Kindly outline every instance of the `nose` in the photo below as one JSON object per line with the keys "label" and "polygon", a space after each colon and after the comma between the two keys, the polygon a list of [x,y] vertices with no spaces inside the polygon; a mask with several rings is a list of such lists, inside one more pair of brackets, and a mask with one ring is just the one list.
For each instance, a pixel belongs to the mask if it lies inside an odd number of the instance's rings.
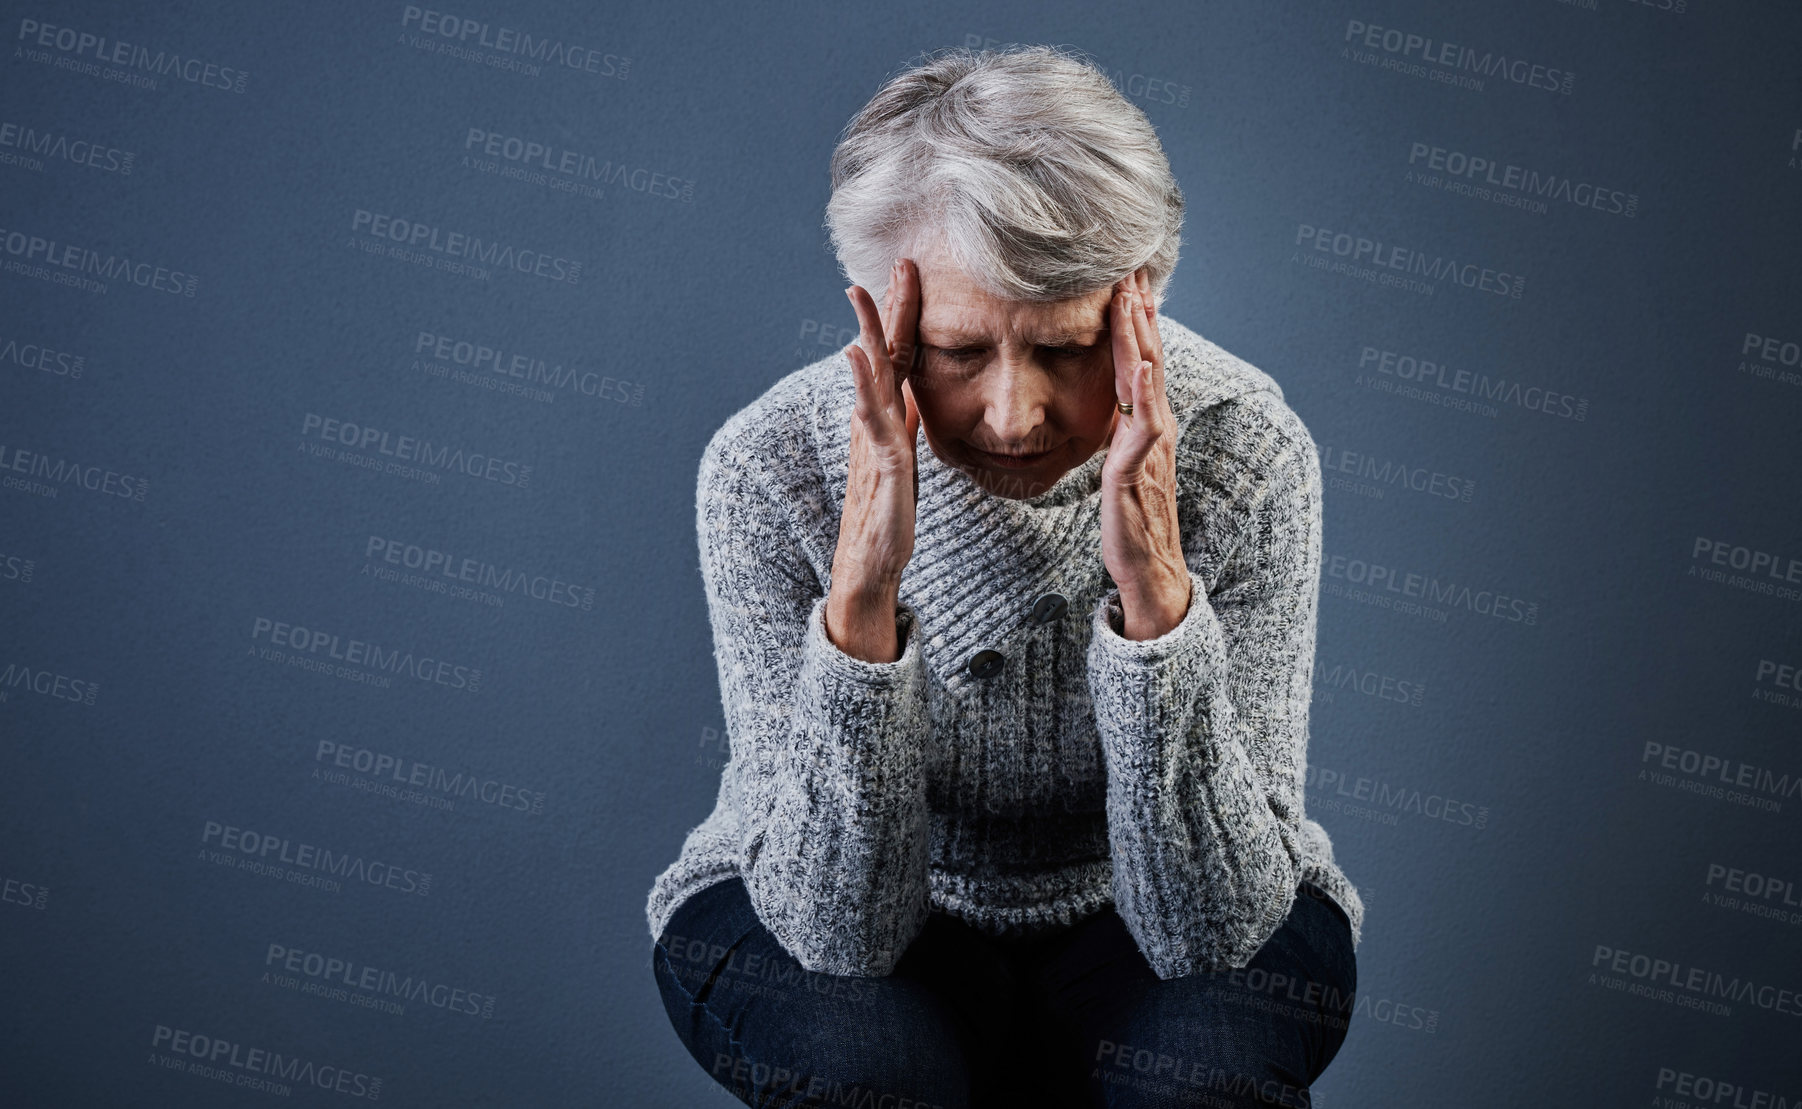
{"label": "nose", "polygon": [[1027,360],[1003,355],[996,369],[1000,372],[990,375],[993,383],[985,399],[984,422],[991,438],[999,445],[1017,446],[1025,443],[1045,418],[1047,377]]}

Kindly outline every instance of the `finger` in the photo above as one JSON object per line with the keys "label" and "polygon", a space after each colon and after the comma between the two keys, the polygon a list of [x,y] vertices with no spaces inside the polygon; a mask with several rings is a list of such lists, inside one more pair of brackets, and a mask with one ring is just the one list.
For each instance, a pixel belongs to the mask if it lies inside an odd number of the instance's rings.
{"label": "finger", "polygon": [[1116,473],[1137,480],[1144,470],[1144,465],[1157,438],[1150,407],[1151,392],[1139,378],[1138,366],[1143,366],[1145,358],[1123,372],[1124,383],[1132,395],[1133,415],[1121,415],[1114,431],[1114,439],[1108,447],[1108,465],[1114,465]]}
{"label": "finger", "polygon": [[1131,372],[1141,359],[1133,320],[1132,295],[1129,290],[1117,293],[1112,305],[1110,323],[1112,352],[1115,371],[1115,389],[1117,400],[1122,403],[1134,403],[1131,384]]}
{"label": "finger", "polygon": [[888,271],[888,292],[883,293],[883,339],[887,339],[888,361],[892,365],[896,360],[896,352],[894,352],[894,335],[896,335],[896,296],[897,292],[896,267],[889,266]]}
{"label": "finger", "polygon": [[905,418],[905,427],[909,441],[913,440],[919,427],[920,419],[917,403],[913,394],[910,381],[903,381],[902,390],[906,413]]}
{"label": "finger", "polygon": [[1152,345],[1145,349],[1147,356],[1154,360],[1162,370],[1164,358],[1161,335],[1156,326],[1157,309],[1151,287],[1148,271],[1141,269],[1138,274],[1144,309],[1144,314],[1150,325],[1149,332]]}
{"label": "finger", "polygon": [[856,343],[850,343],[844,349],[851,367],[855,391],[855,412],[858,419],[868,425],[875,419],[878,406],[876,385],[865,354]]}
{"label": "finger", "polygon": [[[1139,315],[1148,321],[1155,323],[1156,309],[1148,272],[1144,267],[1134,272],[1132,276],[1133,286],[1139,297]],[[1154,340],[1154,346],[1148,346],[1144,348],[1145,357],[1154,357],[1156,333],[1154,327],[1151,333]]]}
{"label": "finger", "polygon": [[1155,361],[1156,339],[1154,328],[1143,307],[1147,301],[1143,293],[1135,291],[1135,309],[1131,314],[1137,350],[1140,360],[1149,359]]}
{"label": "finger", "polygon": [[1121,427],[1116,430],[1114,442],[1110,446],[1110,461],[1116,457],[1120,473],[1130,476],[1137,476],[1150,452],[1151,447],[1157,436],[1156,424],[1149,406],[1153,399],[1144,368],[1147,362],[1142,359],[1128,375],[1136,417],[1130,421],[1123,421]]}
{"label": "finger", "polygon": [[879,379],[886,376],[889,366],[887,347],[880,311],[867,290],[854,284],[847,291],[860,325],[858,343],[864,350]]}
{"label": "finger", "polygon": [[1135,430],[1138,439],[1148,453],[1151,446],[1163,432],[1165,425],[1163,418],[1163,398],[1159,392],[1156,365],[1149,359],[1142,359],[1135,377],[1135,416],[1143,412],[1144,418],[1136,422]]}
{"label": "finger", "polygon": [[896,349],[893,361],[901,377],[908,377],[917,368],[919,353],[918,324],[921,312],[921,300],[917,269],[911,259],[902,258],[897,263],[897,276],[894,284],[897,289],[896,305],[890,333],[895,337]]}
{"label": "finger", "polygon": [[[888,337],[894,334],[893,324],[897,291],[893,270],[890,272],[880,317],[884,336]],[[894,351],[891,346],[885,351],[889,356],[891,368],[895,366]],[[889,339],[887,343],[892,345],[893,340]],[[896,377],[900,376],[897,370]]]}
{"label": "finger", "polygon": [[890,417],[899,422],[904,421],[905,411],[899,387],[906,374],[905,364],[899,359],[899,349],[902,344],[896,322],[901,294],[898,261],[889,271],[881,321],[890,368],[888,383],[882,388],[886,407]]}
{"label": "finger", "polygon": [[1136,333],[1138,337],[1143,358],[1153,362],[1154,366],[1151,376],[1153,402],[1152,411],[1162,426],[1169,426],[1174,419],[1167,392],[1167,373],[1160,334],[1156,326],[1156,310],[1151,293],[1148,271],[1142,268],[1133,274],[1134,285],[1139,292],[1142,311],[1135,313]]}
{"label": "finger", "polygon": [[894,387],[887,345],[878,309],[869,293],[860,286],[853,285],[846,291],[860,322],[860,334],[857,342],[866,356],[884,409],[888,407]]}

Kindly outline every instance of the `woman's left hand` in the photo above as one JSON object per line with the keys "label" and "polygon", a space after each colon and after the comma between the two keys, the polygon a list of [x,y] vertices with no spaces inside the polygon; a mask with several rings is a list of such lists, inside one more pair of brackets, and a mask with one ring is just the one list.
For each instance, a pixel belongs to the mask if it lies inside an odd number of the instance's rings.
{"label": "woman's left hand", "polygon": [[1118,283],[1109,309],[1116,399],[1133,407],[1131,416],[1116,411],[1115,426],[1103,468],[1101,521],[1103,562],[1120,591],[1125,638],[1135,640],[1158,638],[1175,628],[1187,614],[1193,589],[1180,538],[1175,465],[1176,422],[1166,396],[1164,358],[1147,277],[1142,269]]}

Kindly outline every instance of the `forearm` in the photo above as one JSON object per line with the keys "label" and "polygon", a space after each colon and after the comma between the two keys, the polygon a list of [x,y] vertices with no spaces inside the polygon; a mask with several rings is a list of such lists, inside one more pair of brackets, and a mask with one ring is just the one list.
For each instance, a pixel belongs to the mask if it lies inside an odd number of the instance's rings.
{"label": "forearm", "polygon": [[928,837],[924,818],[925,676],[913,613],[892,604],[886,612],[888,630],[899,647],[879,663],[853,657],[834,645],[824,629],[827,580],[807,554],[805,537],[792,530],[791,503],[819,499],[815,489],[771,488],[772,473],[753,460],[788,453],[783,447],[750,449],[741,440],[750,431],[736,417],[709,443],[697,482],[697,524],[702,570],[731,755],[721,786],[739,815],[738,867],[760,920],[809,970],[884,975],[924,921]]}
{"label": "forearm", "polygon": [[1280,922],[1292,896],[1297,873],[1296,819],[1281,798],[1273,798],[1252,756],[1242,719],[1230,696],[1231,678],[1223,629],[1207,598],[1197,590],[1182,621],[1165,636],[1143,642],[1126,639],[1111,626],[1098,626],[1090,660],[1090,678],[1108,778],[1107,805],[1116,905],[1161,978],[1245,963]]}
{"label": "forearm", "polygon": [[[923,922],[927,911],[928,831],[924,791],[926,732],[924,672],[911,613],[904,613],[903,648],[897,660],[877,666],[847,655],[825,639],[824,603],[811,612],[791,708],[780,726],[749,731],[759,748],[740,779],[746,820],[740,868],[761,920],[807,969],[834,974],[887,975]],[[896,611],[890,608],[888,625],[896,632]]]}

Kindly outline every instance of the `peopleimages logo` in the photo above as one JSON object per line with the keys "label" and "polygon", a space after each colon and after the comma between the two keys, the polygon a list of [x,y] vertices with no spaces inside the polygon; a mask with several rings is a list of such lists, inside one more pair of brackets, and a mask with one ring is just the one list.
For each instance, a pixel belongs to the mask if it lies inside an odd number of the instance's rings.
{"label": "peopleimages logo", "polygon": [[403,674],[424,682],[438,684],[473,693],[478,692],[483,670],[403,649],[385,649],[378,643],[349,638],[317,628],[277,621],[260,616],[253,619],[252,640],[300,653],[297,657],[329,660],[388,674]]}
{"label": "peopleimages logo", "polygon": [[377,859],[369,859],[312,844],[298,843],[287,838],[208,820],[203,823],[202,843],[225,852],[236,852],[247,862],[269,869],[293,868],[296,872],[310,871],[346,882],[379,886],[422,897],[430,894],[432,874]]}
{"label": "peopleimages logo", "polygon": [[1654,741],[1645,741],[1642,751],[1642,768],[1648,766],[1681,774],[1697,783],[1739,789],[1776,798],[1802,799],[1802,774],[1796,775],[1746,763],[1740,760]]}
{"label": "peopleimages logo", "polygon": [[1334,554],[1325,559],[1324,572],[1328,578],[1339,579],[1382,596],[1388,594],[1406,598],[1417,598],[1431,604],[1463,609],[1472,613],[1528,625],[1537,624],[1540,604],[1483,587],[1405,568]]}
{"label": "peopleimages logo", "polygon": [[1318,449],[1321,470],[1331,479],[1339,474],[1347,474],[1384,486],[1407,489],[1453,500],[1470,501],[1475,489],[1475,480],[1392,459],[1379,459],[1364,452],[1339,448],[1323,442]]}
{"label": "peopleimages logo", "polygon": [[[355,1004],[397,1013],[405,1011],[396,998],[486,1020],[491,1018],[497,997],[435,981],[424,975],[405,974],[367,965],[355,960],[325,955],[273,942],[268,945],[264,960],[265,970],[262,981],[267,984],[287,986],[335,1000],[348,1000],[356,996],[349,990],[377,996]],[[283,981],[283,970],[291,976],[305,976],[313,982]]]}
{"label": "peopleimages logo", "polygon": [[1802,557],[1760,550],[1698,535],[1692,546],[1692,562],[1706,560],[1718,566],[1788,584],[1802,584]]}
{"label": "peopleimages logo", "polygon": [[147,495],[148,480],[95,465],[0,443],[0,471],[25,474],[54,484],[45,487],[52,496],[64,488],[74,488],[142,503]]}
{"label": "peopleimages logo", "polygon": [[1667,1067],[1658,1067],[1655,1088],[1691,1101],[1674,1103],[1666,1096],[1660,1104],[1685,1104],[1701,1109],[1706,1106],[1715,1106],[1727,1109],[1792,1109],[1802,1102],[1766,1090],[1751,1088],[1738,1083]]}
{"label": "peopleimages logo", "polygon": [[37,564],[35,559],[30,558],[0,550],[0,582],[17,582],[21,584],[31,584]]}
{"label": "peopleimages logo", "polygon": [[25,691],[60,700],[65,700],[86,706],[94,705],[100,687],[98,682],[75,677],[44,668],[9,660],[0,669],[0,703],[8,700],[14,693]]}
{"label": "peopleimages logo", "polygon": [[[242,94],[245,90],[247,71],[163,50],[152,53],[148,48],[74,29],[22,18],[16,41],[25,45],[59,52],[66,56],[57,66],[118,80],[127,75],[139,78],[124,83],[156,88],[157,82],[143,78],[143,74],[172,77],[198,86]],[[95,63],[103,63],[134,74],[103,71]]]}
{"label": "peopleimages logo", "polygon": [[112,253],[6,228],[0,228],[0,252],[10,256],[7,266],[9,270],[68,284],[81,284],[92,291],[105,292],[105,286],[96,280],[112,281],[121,280],[140,287],[179,296],[195,297],[199,277],[171,267],[148,261],[134,261],[131,256]]}
{"label": "peopleimages logo", "polygon": [[574,583],[559,576],[523,570],[395,539],[370,535],[365,546],[365,573],[384,574],[383,567],[370,565],[376,562],[413,571],[435,586],[441,582],[456,583],[489,591],[496,595],[522,597],[555,606],[591,611],[594,605],[595,587]]}
{"label": "peopleimages logo", "polygon": [[1424,696],[1424,683],[1399,678],[1360,667],[1354,664],[1336,664],[1329,668],[1315,668],[1313,687],[1334,690],[1349,689],[1369,697],[1419,707]]}
{"label": "peopleimages logo", "polygon": [[1447,393],[1464,395],[1494,404],[1512,406],[1578,422],[1585,421],[1589,407],[1589,399],[1540,385],[1455,367],[1446,362],[1372,345],[1363,345],[1359,350],[1357,369],[1391,376],[1400,381],[1433,388]]}
{"label": "peopleimages logo", "polygon": [[171,1069],[283,1096],[290,1096],[293,1085],[309,1085],[349,1096],[378,1100],[384,1082],[378,1077],[339,1066],[327,1065],[269,1049],[246,1046],[243,1042],[158,1024],[154,1028],[151,1048],[167,1050],[168,1056],[154,1051],[151,1061]]}
{"label": "peopleimages logo", "polygon": [[467,232],[447,230],[437,225],[358,208],[353,211],[352,232],[375,239],[390,241],[415,250],[432,252],[461,262],[500,269],[508,269],[546,280],[574,284],[579,282],[583,265],[578,260],[525,248]]}
{"label": "peopleimages logo", "polygon": [[518,170],[531,183],[550,184],[557,179],[564,179],[570,186],[562,191],[584,191],[586,195],[593,195],[592,191],[577,189],[576,185],[590,182],[621,186],[652,196],[692,203],[695,182],[642,168],[628,170],[626,165],[567,148],[474,127],[467,129],[464,144],[465,154],[505,160]]}
{"label": "peopleimages logo", "polygon": [[337,769],[350,770],[407,788],[417,787],[445,799],[474,800],[489,805],[539,816],[543,813],[546,794],[494,778],[447,768],[330,740],[319,740],[314,761]]}
{"label": "peopleimages logo", "polygon": [[578,395],[642,407],[645,385],[602,375],[575,365],[556,362],[467,339],[420,330],[414,341],[414,353],[425,355],[434,361],[467,368],[484,376],[505,378],[527,387],[542,386]]}
{"label": "peopleimages logo", "polygon": [[1719,882],[1719,888],[1747,901],[1747,911],[1786,920],[1794,919],[1802,909],[1802,891],[1794,881],[1711,862],[1706,867],[1705,884],[1712,892]]}
{"label": "peopleimages logo", "polygon": [[136,153],[82,138],[75,138],[55,130],[43,131],[11,121],[0,121],[0,152],[0,164],[21,164],[36,170],[43,168],[40,159],[66,162],[124,176],[132,174]]}
{"label": "peopleimages logo", "polygon": [[1647,990],[1657,990],[1659,1000],[1674,1000],[1679,1004],[1723,1015],[1730,1015],[1730,1008],[1714,998],[1743,1003],[1786,1016],[1802,1016],[1802,995],[1795,990],[1668,960],[1597,943],[1592,954],[1592,983],[1621,988],[1608,981],[1597,982],[1597,970],[1630,977],[1639,988],[1628,988],[1624,992],[1644,994]]}
{"label": "peopleimages logo", "polygon": [[13,904],[41,911],[45,909],[50,890],[45,886],[8,877],[0,885],[0,904]]}
{"label": "peopleimages logo", "polygon": [[1526,87],[1566,95],[1571,93],[1574,74],[1568,71],[1489,51],[1483,51],[1411,32],[1351,19],[1347,21],[1343,42],[1365,48],[1381,51],[1399,60],[1408,60],[1487,78],[1497,78]]}
{"label": "peopleimages logo", "polygon": [[1802,342],[1747,331],[1744,335],[1740,351],[1741,359],[1737,369],[1752,376],[1775,380],[1792,385],[1802,384]]}
{"label": "peopleimages logo", "polygon": [[1306,770],[1304,784],[1306,789],[1330,798],[1341,798],[1365,802],[1389,812],[1413,814],[1481,830],[1487,827],[1491,811],[1489,807],[1414,788],[1398,786],[1369,776],[1349,777],[1343,772],[1310,764]]}
{"label": "peopleimages logo", "polygon": [[0,362],[78,381],[82,377],[86,367],[86,358],[82,355],[58,350],[44,344],[7,336],[0,339]]}
{"label": "peopleimages logo", "polygon": [[365,424],[307,412],[303,416],[302,436],[340,444],[353,450],[368,451],[431,469],[453,471],[499,484],[527,488],[533,466],[520,461],[504,459],[460,446],[393,432]]}
{"label": "peopleimages logo", "polygon": [[1444,175],[1445,183],[1422,176],[1421,183],[1438,184],[1453,191],[1452,181],[1468,186],[1488,186],[1518,195],[1519,201],[1530,202],[1539,213],[1549,209],[1544,201],[1554,201],[1630,218],[1637,217],[1639,195],[1556,174],[1421,142],[1411,142],[1409,148],[1408,164],[1413,170],[1431,170]]}
{"label": "peopleimages logo", "polygon": [[1346,232],[1338,232],[1307,223],[1298,223],[1293,245],[1343,259],[1351,266],[1366,265],[1375,271],[1394,270],[1430,281],[1442,281],[1512,299],[1519,299],[1524,291],[1525,276],[1444,255],[1397,245]]}
{"label": "peopleimages logo", "polygon": [[486,22],[408,4],[403,8],[400,26],[440,40],[422,39],[413,44],[422,48],[430,45],[438,52],[475,59],[480,50],[490,50],[513,64],[503,68],[519,68],[537,76],[537,66],[529,66],[518,59],[527,59],[541,66],[573,70],[626,80],[632,59],[507,27],[494,27]]}

